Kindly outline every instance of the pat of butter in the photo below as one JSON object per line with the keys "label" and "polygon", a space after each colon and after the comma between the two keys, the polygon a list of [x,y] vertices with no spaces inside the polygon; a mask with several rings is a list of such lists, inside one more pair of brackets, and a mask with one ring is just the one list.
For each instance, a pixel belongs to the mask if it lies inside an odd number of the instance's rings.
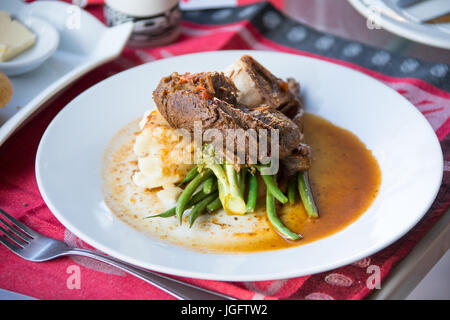
{"label": "pat of butter", "polygon": [[11,19],[10,15],[5,11],[0,11],[0,61],[8,61],[31,47],[35,44],[36,37],[34,34],[18,21]]}

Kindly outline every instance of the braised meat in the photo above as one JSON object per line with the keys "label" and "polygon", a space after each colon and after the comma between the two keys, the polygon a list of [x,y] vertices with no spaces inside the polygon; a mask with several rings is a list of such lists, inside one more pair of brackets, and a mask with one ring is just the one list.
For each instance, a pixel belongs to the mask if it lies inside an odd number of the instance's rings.
{"label": "braised meat", "polygon": [[[237,102],[238,91],[233,81],[222,73],[214,72],[205,72],[201,73],[180,75],[176,73],[162,79],[153,93],[153,97],[159,111],[173,128],[186,129],[193,133],[195,121],[201,121],[202,130],[211,129],[218,129],[225,137],[228,129],[253,129],[257,130],[262,129],[276,129],[279,137],[279,157],[284,167],[290,172],[305,170],[310,167],[309,148],[302,143],[303,135],[296,123],[282,113],[283,108],[274,108],[273,105],[265,104],[250,108]],[[246,137],[246,149],[249,144],[250,137]],[[203,142],[210,142],[205,136]],[[246,157],[251,153],[245,150]],[[270,142],[271,137],[269,132],[268,138]],[[268,149],[269,155],[272,150]],[[237,148],[242,147],[237,144]],[[271,99],[272,103],[276,100]]]}
{"label": "braised meat", "polygon": [[290,118],[294,117],[302,107],[300,100],[297,98],[299,93],[299,84],[294,79],[290,78],[285,81],[275,76],[257,61],[248,55],[244,55],[240,59],[236,61],[225,70],[225,75],[229,77],[234,83],[239,91],[237,96],[238,102],[251,108],[259,106],[263,104],[267,105],[274,109],[279,110]]}
{"label": "braised meat", "polygon": [[237,89],[229,78],[225,77],[223,73],[213,72],[203,72],[205,73],[189,74],[189,73],[182,75],[174,73],[167,77],[162,78],[157,88],[153,93],[153,98],[159,111],[169,123],[172,127],[192,130],[195,121],[201,121],[203,129],[218,127],[221,122],[227,122],[221,125],[225,127],[230,124],[230,120],[221,112],[218,105],[223,103],[236,104]]}

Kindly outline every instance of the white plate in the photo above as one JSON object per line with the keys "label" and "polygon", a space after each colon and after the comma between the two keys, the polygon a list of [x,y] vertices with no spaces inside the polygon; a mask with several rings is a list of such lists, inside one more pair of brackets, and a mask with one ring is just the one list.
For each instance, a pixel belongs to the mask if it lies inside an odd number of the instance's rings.
{"label": "white plate", "polygon": [[428,45],[446,49],[450,49],[450,23],[434,24],[421,24],[411,19],[406,15],[395,5],[393,0],[348,0],[353,6],[357,10],[363,15],[372,21],[377,23],[383,28],[393,33],[411,40],[419,42]]}
{"label": "white plate", "polygon": [[[36,172],[39,189],[48,207],[66,227],[86,242],[111,255],[137,265],[165,273],[196,278],[237,281],[280,279],[316,273],[348,264],[377,252],[402,236],[418,222],[431,205],[440,186],[443,170],[443,159],[441,149],[434,131],[419,111],[398,93],[364,74],[320,60],[282,53],[253,51],[219,51],[181,56],[150,63],[128,70],[103,81],[81,94],[57,115],[46,131],[39,146],[36,162]],[[301,83],[308,111],[317,114],[354,133],[372,150],[379,163],[382,173],[382,182],[378,196],[371,207],[355,222],[340,232],[321,240],[298,247],[268,252],[245,254],[204,254],[166,243],[134,230],[114,216],[104,203],[100,175],[103,152],[113,136],[128,123],[142,116],[145,111],[154,107],[152,91],[162,77],[173,72],[221,70],[243,54],[250,54],[280,77],[294,77]]]}
{"label": "white plate", "polygon": [[[13,97],[7,106],[0,109],[0,145],[5,142],[8,137],[28,119],[56,93],[68,84],[99,65],[115,58],[120,54],[132,30],[132,24],[128,23],[111,28],[107,28],[96,18],[87,12],[77,7],[58,1],[36,1],[27,5],[19,0],[0,1],[0,10],[5,10],[15,17],[20,17],[24,22],[29,18],[42,20],[50,24],[56,29],[60,39],[57,49],[47,60],[34,70],[17,76],[11,76],[10,79],[14,89]],[[26,52],[21,59],[25,57],[30,53]]]}
{"label": "white plate", "polygon": [[38,67],[54,53],[59,43],[59,35],[56,29],[52,25],[41,19],[31,16],[27,16],[23,17],[13,17],[16,18],[33,32],[36,37],[35,44],[29,49],[10,60],[5,62],[0,62],[0,71],[9,76],[22,74],[32,70]]}

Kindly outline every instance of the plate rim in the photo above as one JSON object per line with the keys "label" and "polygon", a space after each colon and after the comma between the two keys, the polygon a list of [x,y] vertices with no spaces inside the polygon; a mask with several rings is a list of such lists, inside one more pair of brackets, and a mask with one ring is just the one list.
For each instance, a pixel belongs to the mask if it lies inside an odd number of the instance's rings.
{"label": "plate rim", "polygon": [[[193,278],[208,280],[225,281],[254,281],[277,280],[297,277],[319,273],[331,270],[348,265],[382,250],[401,238],[415,226],[426,214],[435,200],[442,183],[443,173],[443,157],[442,148],[434,130],[429,122],[415,106],[400,94],[379,80],[354,69],[350,68],[314,57],[310,57],[275,51],[243,50],[223,50],[219,51],[208,51],[175,56],[147,63],[125,70],[99,82],[86,90],[76,97],[63,109],[57,114],[45,131],[40,141],[36,155],[35,170],[38,188],[44,201],[52,213],[65,227],[82,240],[99,250],[112,256],[140,267],[172,275]],[[382,86],[405,101],[419,117],[427,129],[433,133],[434,142],[439,145],[440,154],[439,181],[432,195],[427,201],[426,210],[406,227],[394,237],[380,245],[375,245],[350,257],[343,258],[319,267],[313,266],[299,271],[283,272],[283,271],[253,276],[232,274],[224,275],[225,274],[207,273],[192,271],[185,271],[181,268],[175,268],[143,262],[120,252],[115,249],[111,249],[88,236],[85,233],[69,223],[62,213],[53,205],[42,183],[41,175],[39,170],[40,166],[41,148],[52,126],[62,113],[68,107],[81,96],[96,89],[96,87],[127,72],[140,68],[146,68],[147,65],[179,58],[180,57],[193,57],[220,52],[218,53],[227,52],[237,54],[251,54],[256,52],[265,54],[286,55],[299,57],[305,59],[319,60],[322,63],[331,65],[359,75]],[[352,225],[352,223],[341,230],[325,238],[333,237]],[[293,248],[283,249],[283,251],[295,250],[298,246]],[[252,255],[257,255],[265,252],[257,252],[248,254]],[[229,254],[213,254],[211,255],[225,256]],[[237,255],[248,255],[246,253]],[[321,241],[320,239],[312,243]]]}

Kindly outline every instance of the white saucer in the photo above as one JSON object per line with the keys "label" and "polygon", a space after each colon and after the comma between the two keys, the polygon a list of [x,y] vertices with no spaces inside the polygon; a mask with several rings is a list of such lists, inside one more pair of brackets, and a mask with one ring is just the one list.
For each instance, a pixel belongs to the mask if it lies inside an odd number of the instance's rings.
{"label": "white saucer", "polygon": [[33,32],[36,36],[36,42],[33,47],[15,57],[12,60],[4,62],[0,62],[0,71],[9,76],[19,75],[32,70],[38,67],[54,53],[58,46],[59,42],[59,34],[55,27],[54,27],[49,23],[41,19],[31,16],[27,16],[25,17],[18,17],[17,19]]}

